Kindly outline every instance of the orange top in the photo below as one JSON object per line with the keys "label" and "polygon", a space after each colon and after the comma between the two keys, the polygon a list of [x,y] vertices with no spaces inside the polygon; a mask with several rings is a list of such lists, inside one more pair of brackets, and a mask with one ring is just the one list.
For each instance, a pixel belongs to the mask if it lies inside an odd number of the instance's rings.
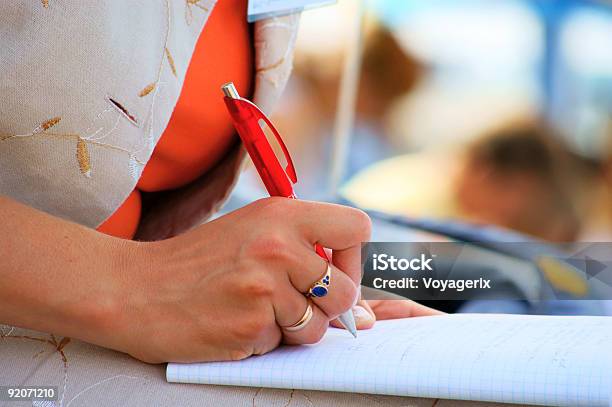
{"label": "orange top", "polygon": [[232,80],[241,94],[250,94],[253,78],[253,50],[250,27],[246,20],[247,0],[219,0],[212,12],[196,45],[186,76],[182,91],[169,123],[144,170],[135,190],[112,216],[97,229],[101,232],[124,238],[132,238],[136,231],[140,217],[141,206],[140,191],[153,192],[177,188],[189,184],[211,168],[223,157],[232,143],[235,132],[224,103],[220,89],[221,85]]}

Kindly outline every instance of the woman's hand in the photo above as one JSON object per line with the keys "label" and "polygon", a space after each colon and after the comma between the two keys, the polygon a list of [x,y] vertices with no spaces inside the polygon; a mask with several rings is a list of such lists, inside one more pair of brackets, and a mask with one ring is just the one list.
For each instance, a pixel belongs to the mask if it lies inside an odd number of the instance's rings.
{"label": "woman's hand", "polygon": [[[147,362],[224,360],[239,359],[269,351],[282,343],[296,344],[317,342],[324,334],[330,321],[354,305],[358,294],[361,242],[369,240],[370,226],[368,217],[361,211],[340,206],[274,198],[257,202],[178,237],[154,243],[142,243],[113,238],[49,215],[0,196],[0,281],[0,323],[18,326],[75,338],[128,353]],[[303,294],[325,273],[327,263],[314,252],[315,242],[333,249],[333,264],[328,296],[313,299],[314,318],[300,331],[290,332],[282,328],[293,325],[303,317],[308,302]],[[421,314],[421,308],[395,301],[393,306],[370,302],[377,318]],[[359,313],[355,317],[360,328],[367,327]]]}
{"label": "woman's hand", "polygon": [[[357,299],[360,280],[360,244],[370,238],[370,219],[361,211],[336,205],[315,203],[278,198],[271,198],[259,201],[180,236],[164,241],[144,244],[139,248],[140,268],[124,275],[124,292],[120,315],[114,323],[112,346],[147,362],[182,361],[236,360],[271,351],[283,341],[290,344],[316,343],[322,338],[331,320],[352,307]],[[334,262],[328,296],[312,299],[313,318],[303,329],[292,333],[282,328],[295,324],[305,313],[308,303],[304,293],[326,272],[327,263],[313,251],[315,242],[333,250]]]}

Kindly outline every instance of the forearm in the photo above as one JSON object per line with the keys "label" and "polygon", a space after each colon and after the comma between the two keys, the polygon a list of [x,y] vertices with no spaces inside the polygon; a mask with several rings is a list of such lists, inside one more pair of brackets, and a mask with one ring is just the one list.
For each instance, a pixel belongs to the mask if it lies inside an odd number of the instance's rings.
{"label": "forearm", "polygon": [[111,322],[113,315],[121,306],[118,302],[129,278],[124,271],[131,261],[136,243],[108,237],[86,228],[51,216],[0,196],[0,323],[13,325],[75,337],[93,342],[98,332]]}

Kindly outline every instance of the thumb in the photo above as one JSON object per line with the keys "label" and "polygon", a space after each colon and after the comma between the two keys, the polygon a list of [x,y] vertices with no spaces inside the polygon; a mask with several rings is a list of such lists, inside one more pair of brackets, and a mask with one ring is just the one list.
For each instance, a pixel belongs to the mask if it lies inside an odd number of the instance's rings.
{"label": "thumb", "polygon": [[[375,324],[376,318],[374,312],[368,303],[364,300],[359,300],[355,306],[353,306],[352,311],[355,318],[356,326],[359,330],[369,329]],[[336,319],[331,321],[331,325],[338,328],[343,328],[342,324]]]}
{"label": "thumb", "polygon": [[426,316],[430,316],[444,314],[444,313],[409,300],[371,300],[369,302],[376,315],[379,320],[404,318]]}

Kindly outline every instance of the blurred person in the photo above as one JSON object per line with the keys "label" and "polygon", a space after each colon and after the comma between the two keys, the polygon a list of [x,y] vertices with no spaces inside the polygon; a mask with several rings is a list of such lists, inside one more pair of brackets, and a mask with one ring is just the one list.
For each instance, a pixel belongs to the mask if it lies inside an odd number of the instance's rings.
{"label": "blurred person", "polygon": [[611,117],[606,137],[606,141],[604,147],[605,152],[599,162],[594,164],[592,172],[594,174],[594,178],[598,181],[593,190],[590,209],[591,215],[587,226],[581,238],[586,241],[612,241],[612,119]]}
{"label": "blurred person", "polygon": [[[391,32],[385,26],[377,25],[366,32],[357,100],[355,124],[352,135],[346,173],[347,177],[373,163],[397,154],[397,150],[386,129],[385,117],[396,101],[414,88],[425,71],[425,67],[404,50]],[[288,144],[295,153],[297,166],[312,175],[298,185],[302,195],[311,196],[321,190],[321,185],[327,185],[327,177],[330,169],[332,134],[337,104],[337,96],[342,68],[342,58],[338,55],[323,54],[317,55],[297,56],[292,79],[288,86],[287,102],[280,109],[280,115],[275,119],[282,134],[286,135]]]}
{"label": "blurred person", "polygon": [[579,216],[576,201],[579,191],[575,179],[570,174],[576,167],[575,161],[552,131],[537,124],[520,124],[506,127],[496,131],[478,140],[468,147],[463,164],[456,181],[455,192],[459,216],[478,223],[497,225],[549,241],[564,242],[574,242],[581,231],[582,220]]}

